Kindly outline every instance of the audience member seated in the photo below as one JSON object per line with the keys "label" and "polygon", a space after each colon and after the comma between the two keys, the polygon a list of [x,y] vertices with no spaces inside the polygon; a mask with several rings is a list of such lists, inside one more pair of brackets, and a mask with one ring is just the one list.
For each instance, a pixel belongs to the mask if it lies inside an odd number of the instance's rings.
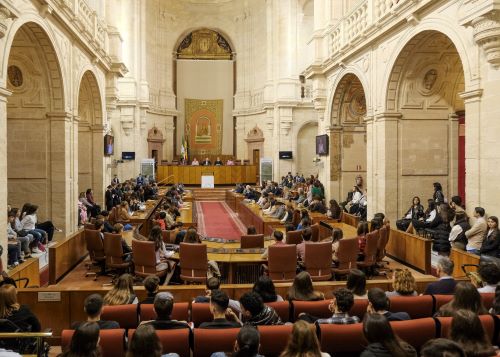
{"label": "audience member seated", "polygon": [[[210,300],[210,298],[212,291],[219,290],[220,288],[220,280],[216,277],[211,277],[207,279],[206,286],[205,295],[203,296],[198,296],[192,301],[195,303],[208,303]],[[228,304],[231,309],[236,312],[239,313],[241,309],[240,307],[240,303],[236,300],[230,299]]]}
{"label": "audience member seated", "polygon": [[434,316],[441,317],[446,317],[453,316],[454,312],[461,309],[469,310],[477,314],[482,315],[488,313],[483,304],[481,296],[476,287],[472,283],[468,282],[459,282],[455,288],[455,293],[453,299],[449,302],[440,307],[439,311]]}
{"label": "audience member seated", "polygon": [[163,347],[157,334],[156,333],[155,328],[149,325],[140,325],[135,331],[132,337],[129,342],[128,349],[126,357],[146,357],[144,356],[153,357],[179,357],[179,355],[175,353],[162,354]]}
{"label": "audience member seated", "polygon": [[388,297],[393,296],[416,296],[417,294],[416,287],[416,283],[415,279],[409,269],[405,268],[403,269],[396,269],[393,276],[393,281],[392,283],[393,291],[389,292],[385,292]]}
{"label": "audience member seated", "polygon": [[498,355],[497,352],[489,340],[484,330],[478,315],[471,311],[462,309],[454,312],[452,322],[451,321],[450,339],[458,343],[462,347],[467,357],[478,356],[494,356]]}
{"label": "audience member seated", "polygon": [[21,213],[21,220],[20,222],[22,235],[31,234],[34,238],[34,248],[32,248],[32,253],[37,253],[44,252],[45,248],[44,244],[48,241],[48,237],[46,232],[44,230],[36,228],[37,221],[37,217],[36,213],[38,209],[38,206],[27,203],[23,206]]}
{"label": "audience member seated", "polygon": [[[166,250],[165,245],[163,241],[161,228],[158,226],[154,226],[151,230],[149,235],[148,240],[154,242],[155,247],[155,251],[156,261],[157,270],[165,270],[161,265],[167,264],[169,269],[168,268],[169,273],[176,263],[168,259],[175,253],[172,251]],[[165,280],[166,275],[161,278],[160,282],[162,285]]]}
{"label": "audience member seated", "polygon": [[152,304],[154,303],[154,299],[157,294],[159,290],[159,288],[160,280],[158,276],[154,275],[151,275],[146,277],[143,281],[143,283],[144,287],[147,292],[147,297],[139,303],[144,304]]}
{"label": "audience member seated", "polygon": [[500,232],[498,226],[498,218],[495,216],[490,216],[487,221],[488,229],[481,246],[480,255],[485,255],[493,257],[498,258],[500,257]]}
{"label": "audience member seated", "polygon": [[301,217],[301,218],[300,222],[297,227],[296,230],[301,230],[306,228],[310,226],[311,224],[311,219],[309,215],[309,213],[307,209],[303,209],[300,211]]}
{"label": "audience member seated", "polygon": [[465,353],[461,347],[457,343],[446,338],[437,338],[426,342],[422,347],[420,351],[420,356],[423,357],[466,357]]}
{"label": "audience member seated", "polygon": [[357,237],[359,249],[359,252],[361,255],[365,253],[364,252],[366,244],[366,236],[369,232],[369,227],[367,222],[360,222],[357,227]]}
{"label": "audience member seated", "polygon": [[197,159],[194,157],[191,163],[192,166],[198,166],[200,165]]}
{"label": "audience member seated", "polygon": [[97,323],[93,322],[84,322],[77,327],[72,337],[68,350],[63,352],[59,357],[79,357],[83,356],[94,357],[100,357],[101,355],[99,345],[98,347],[100,329]]}
{"label": "audience member seated", "polygon": [[312,231],[310,228],[306,228],[302,230],[301,235],[302,239],[302,243],[297,244],[296,247],[298,260],[305,261],[305,245],[308,244],[314,244],[314,242],[311,242],[312,235]]}
{"label": "audience member seated", "polygon": [[127,261],[131,260],[132,258],[130,253],[132,253],[132,249],[127,243],[123,237],[124,228],[123,224],[119,223],[117,223],[113,226],[115,233],[115,234],[119,234],[122,236],[121,239],[121,243],[122,249],[124,256],[124,260]]}
{"label": "audience member seated", "polygon": [[321,200],[320,196],[313,196],[313,199],[311,203],[308,207],[308,209],[312,212],[316,212],[324,214],[328,211],[327,210],[324,204],[322,198]]}
{"label": "audience member seated", "polygon": [[329,205],[330,205],[326,213],[327,217],[331,219],[339,219],[341,218],[342,210],[336,200],[332,199],[329,201]]}
{"label": "audience member seated", "polygon": [[184,328],[190,328],[186,321],[182,321],[172,320],[171,316],[173,309],[174,303],[174,299],[172,295],[168,292],[160,292],[155,296],[154,303],[154,309],[157,316],[155,320],[147,321],[143,321],[140,325],[144,324],[153,326],[157,330],[164,330]]}
{"label": "audience member seated", "polygon": [[234,160],[232,159],[234,158],[229,158],[226,163],[226,166],[234,166],[235,164]]}
{"label": "audience member seated", "polygon": [[22,244],[22,250],[23,250],[25,254],[24,259],[32,258],[31,257],[31,249],[29,248],[31,243],[36,243],[33,235],[29,234],[25,231],[23,231],[20,219],[19,220],[20,214],[20,210],[17,208],[13,208],[9,211],[9,215],[12,215],[14,218],[13,222],[10,223],[10,225],[13,230],[17,235],[18,238],[21,237],[27,238],[28,242],[28,249],[25,249],[25,247],[23,247],[25,240],[21,240]]}
{"label": "audience member seated", "polygon": [[224,165],[221,159],[219,158],[221,157],[217,157],[217,158],[214,163],[215,166],[220,166]]}
{"label": "audience member seated", "polygon": [[440,214],[438,216],[436,203],[432,199],[428,199],[428,207],[425,213],[425,217],[417,219],[413,219],[406,232],[410,233],[415,234],[419,231],[425,229],[431,229],[436,227],[440,222]]}
{"label": "audience member seated", "polygon": [[495,290],[495,297],[493,301],[493,305],[491,309],[490,308],[489,313],[496,315],[499,315],[500,313],[500,285],[497,285],[496,289]]}
{"label": "audience member seated", "polygon": [[17,247],[18,242],[21,250],[18,250],[20,256],[19,259],[20,259],[19,263],[23,262],[21,258],[22,252],[24,255],[24,259],[30,258],[31,252],[29,248],[30,243],[34,236],[30,235],[21,236],[14,230],[13,226],[15,223],[16,216],[14,212],[8,212],[7,232],[7,236],[9,241],[15,242]]}
{"label": "audience member seated", "polygon": [[207,157],[202,161],[201,165],[204,166],[208,166],[212,165],[212,164],[208,157]]}
{"label": "audience member seated", "polygon": [[15,286],[8,284],[0,286],[0,319],[4,319],[8,320],[17,326],[21,332],[41,332],[41,326],[38,319],[31,311],[27,305],[20,305],[17,301],[17,292]]}
{"label": "audience member seated", "polygon": [[228,314],[227,315],[228,320],[236,321],[237,322],[255,326],[264,325],[281,325],[282,322],[279,316],[273,308],[264,304],[260,295],[254,292],[247,292],[242,295],[239,300],[241,308],[242,322],[231,309],[227,310]]}
{"label": "audience member seated", "polygon": [[332,262],[334,266],[338,266],[338,255],[337,257],[338,250],[340,243],[340,241],[343,237],[343,232],[341,229],[337,228],[333,228],[332,231]]}
{"label": "audience member seated", "polygon": [[248,325],[244,325],[240,330],[237,336],[234,346],[234,350],[232,353],[218,352],[212,354],[211,357],[225,357],[229,356],[234,357],[265,357],[258,354],[260,346],[260,335],[258,330],[254,326]]}
{"label": "audience member seated", "polygon": [[210,310],[213,316],[213,321],[209,322],[204,322],[200,324],[199,328],[215,329],[232,328],[241,327],[240,323],[235,321],[231,321],[226,318],[226,313],[228,309],[229,303],[229,297],[224,291],[220,290],[215,290],[211,292],[210,301]]}
{"label": "audience member seated", "polygon": [[368,291],[368,301],[367,314],[379,314],[384,316],[389,321],[396,321],[409,320],[411,319],[408,313],[404,312],[392,312],[388,311],[389,307],[390,301],[383,290],[379,288],[373,288]]}
{"label": "audience member seated", "polygon": [[306,198],[306,196],[303,188],[299,188],[298,191],[298,196],[296,200],[294,201],[298,204],[299,204],[303,203]]}
{"label": "audience member seated", "polygon": [[449,235],[449,239],[451,246],[458,249],[465,250],[467,243],[467,239],[465,235],[465,232],[470,229],[469,218],[465,211],[457,211],[454,220],[454,224],[451,230]]}
{"label": "audience member seated", "polygon": [[129,274],[122,274],[116,281],[113,287],[104,297],[104,305],[113,305],[136,304],[139,302],[133,288],[133,277]]}
{"label": "audience member seated", "polygon": [[473,283],[477,283],[479,293],[494,293],[498,284],[500,281],[500,269],[498,265],[491,262],[481,263],[478,269],[478,274],[481,279],[481,283],[477,282],[475,279],[471,279]]}
{"label": "audience member seated", "polygon": [[300,320],[294,323],[291,336],[285,349],[280,356],[281,357],[313,356],[318,357],[331,357],[328,353],[321,352],[320,345],[314,325],[308,323]]}
{"label": "audience member seated", "polygon": [[396,225],[398,229],[402,231],[406,231],[413,219],[417,221],[425,216],[424,211],[424,207],[421,205],[419,196],[415,196],[412,200],[412,204],[402,219],[396,221]]}
{"label": "audience member seated", "polygon": [[287,296],[287,300],[290,301],[298,300],[299,301],[315,301],[324,300],[324,295],[322,292],[314,291],[312,280],[308,272],[303,271],[297,274],[292,285],[289,289]]}
{"label": "audience member seated", "polygon": [[351,291],[345,288],[340,288],[333,291],[333,298],[329,305],[329,310],[334,314],[329,318],[323,319],[310,315],[306,313],[302,313],[299,315],[299,319],[312,323],[312,322],[316,322],[319,324],[351,324],[361,322],[357,316],[350,316],[349,313],[350,310],[354,304],[354,297]]}
{"label": "audience member seated", "polygon": [[486,234],[488,226],[484,217],[485,213],[484,208],[480,207],[476,207],[474,210],[474,216],[476,220],[471,228],[464,233],[468,241],[466,248],[467,252],[474,254],[479,254],[481,248],[482,242]]}
{"label": "audience member seated", "polygon": [[416,357],[417,353],[413,347],[398,337],[394,332],[387,318],[380,314],[367,314],[363,322],[363,332],[366,339],[369,343],[365,350],[361,353],[361,357],[388,357],[392,356],[405,357]]}
{"label": "audience member seated", "polygon": [[[104,302],[102,296],[99,294],[91,294],[85,299],[84,304],[84,310],[87,315],[87,322],[93,322],[97,323],[100,329],[113,329],[120,328],[118,322],[114,321],[101,320],[102,309]],[[76,322],[72,324],[72,329],[78,328],[83,322]]]}
{"label": "audience member seated", "polygon": [[427,295],[452,294],[454,293],[456,282],[453,278],[452,275],[454,268],[454,263],[449,258],[445,257],[441,257],[438,262],[436,268],[436,273],[440,279],[435,282],[429,283],[426,288],[424,294]]}
{"label": "audience member seated", "polygon": [[284,301],[282,297],[276,293],[274,284],[272,280],[267,276],[264,275],[259,277],[259,279],[255,282],[253,286],[252,291],[258,294],[262,299],[264,303],[277,302]]}
{"label": "audience member seated", "polygon": [[346,288],[352,292],[355,299],[367,299],[368,297],[366,287],[366,276],[364,272],[358,269],[352,269],[348,275],[346,283]]}
{"label": "audience member seated", "polygon": [[253,235],[257,234],[257,230],[256,230],[255,226],[251,225],[247,227],[247,235]]}
{"label": "audience member seated", "polygon": [[129,212],[129,206],[127,201],[122,201],[120,204],[118,215],[118,220],[121,222],[129,222],[132,217],[131,216]]}

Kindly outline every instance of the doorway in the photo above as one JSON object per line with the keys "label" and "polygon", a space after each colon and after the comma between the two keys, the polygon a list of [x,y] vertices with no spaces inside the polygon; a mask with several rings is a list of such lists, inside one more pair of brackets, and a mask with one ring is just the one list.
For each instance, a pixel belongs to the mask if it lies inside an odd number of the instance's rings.
{"label": "doorway", "polygon": [[252,161],[255,166],[256,164],[256,174],[257,182],[260,182],[260,149],[255,149],[253,150]]}

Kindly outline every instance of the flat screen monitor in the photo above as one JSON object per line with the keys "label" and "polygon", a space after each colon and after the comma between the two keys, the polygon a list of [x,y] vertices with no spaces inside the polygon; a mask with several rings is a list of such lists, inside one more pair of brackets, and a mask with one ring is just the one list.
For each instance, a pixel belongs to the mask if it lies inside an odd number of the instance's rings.
{"label": "flat screen monitor", "polygon": [[284,160],[289,160],[293,159],[293,155],[292,151],[279,151],[279,159]]}
{"label": "flat screen monitor", "polygon": [[107,134],[104,137],[104,155],[106,156],[110,156],[114,154],[114,136]]}
{"label": "flat screen monitor", "polygon": [[122,160],[135,160],[135,152],[122,152]]}
{"label": "flat screen monitor", "polygon": [[328,155],[329,153],[329,138],[327,134],[322,135],[316,136],[316,154],[319,155]]}

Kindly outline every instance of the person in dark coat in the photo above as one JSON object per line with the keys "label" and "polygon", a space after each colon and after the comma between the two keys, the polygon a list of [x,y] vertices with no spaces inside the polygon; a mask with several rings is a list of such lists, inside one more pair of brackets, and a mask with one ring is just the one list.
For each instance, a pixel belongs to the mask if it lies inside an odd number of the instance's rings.
{"label": "person in dark coat", "polygon": [[453,294],[456,286],[456,282],[451,275],[452,275],[454,268],[454,263],[450,259],[446,257],[441,257],[437,263],[436,272],[439,277],[439,281],[428,284],[424,293],[426,295],[449,294]]}
{"label": "person in dark coat", "polygon": [[389,321],[402,321],[411,319],[407,312],[392,312],[388,311],[390,302],[384,290],[377,288],[373,288],[368,291],[368,301],[367,314],[378,314],[382,315]]}
{"label": "person in dark coat", "polygon": [[398,229],[402,231],[406,231],[412,220],[418,220],[425,216],[424,209],[420,202],[420,198],[416,195],[412,200],[412,204],[402,219],[396,221],[396,225]]}
{"label": "person in dark coat", "polygon": [[108,212],[111,211],[112,207],[114,206],[113,203],[113,188],[110,184],[106,189],[105,194],[105,201],[106,209]]}
{"label": "person in dark coat", "polygon": [[498,218],[495,216],[490,216],[487,221],[488,230],[482,244],[480,251],[480,255],[486,255],[500,258],[500,232],[498,228]]}
{"label": "person in dark coat", "polygon": [[445,204],[441,204],[439,207],[440,222],[433,230],[429,230],[432,234],[432,238],[434,242],[432,249],[442,255],[448,256],[451,249],[451,245],[449,239],[451,229],[450,224],[454,217],[454,212],[449,205]]}

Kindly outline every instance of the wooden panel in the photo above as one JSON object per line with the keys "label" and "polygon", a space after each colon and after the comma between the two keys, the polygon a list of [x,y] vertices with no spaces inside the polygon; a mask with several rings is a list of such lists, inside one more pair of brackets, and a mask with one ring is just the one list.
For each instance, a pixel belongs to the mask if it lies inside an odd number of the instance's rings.
{"label": "wooden panel", "polygon": [[72,235],[64,240],[49,248],[49,283],[54,284],[64,275],[79,263],[88,253],[86,247],[84,232],[82,229]]}
{"label": "wooden panel", "polygon": [[[452,248],[450,258],[454,263],[454,267],[453,276],[457,278],[464,277],[466,276],[461,268],[463,264],[470,264],[479,265],[480,256],[473,254],[467,252],[456,248]],[[474,269],[471,270],[474,271]]]}
{"label": "wooden panel", "polygon": [[344,212],[342,212],[341,221],[354,227],[357,227],[359,223],[360,219],[360,217]]}
{"label": "wooden panel", "polygon": [[[33,258],[26,261],[26,262],[8,271],[8,275],[15,280],[23,278],[27,278],[29,280],[28,287],[40,287],[40,277],[39,258]],[[24,286],[24,282],[22,282],[20,286]]]}
{"label": "wooden panel", "polygon": [[386,249],[387,254],[420,270],[427,274],[431,274],[431,245],[432,241],[428,239],[394,229],[390,229],[390,237]]}

